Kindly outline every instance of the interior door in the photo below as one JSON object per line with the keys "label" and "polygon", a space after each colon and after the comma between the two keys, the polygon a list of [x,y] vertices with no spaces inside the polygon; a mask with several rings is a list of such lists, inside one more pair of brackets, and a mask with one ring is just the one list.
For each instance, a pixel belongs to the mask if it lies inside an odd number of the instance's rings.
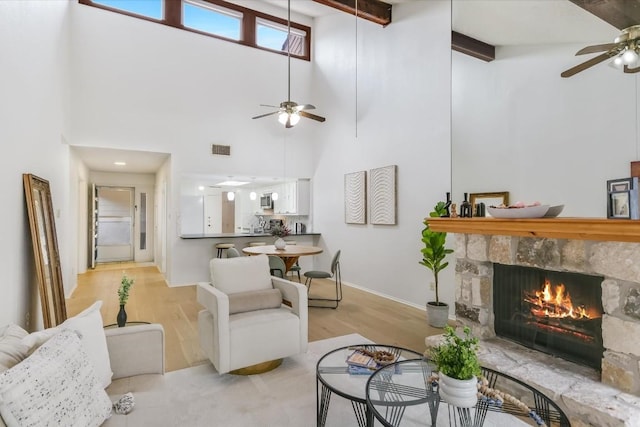
{"label": "interior door", "polygon": [[222,192],[221,202],[222,206],[221,213],[222,229],[222,233],[234,233],[235,221],[235,200],[229,200],[227,196],[227,192]]}
{"label": "interior door", "polygon": [[115,187],[97,186],[97,221],[96,262],[127,261],[134,261],[134,246],[133,232],[134,220],[134,189],[127,187]]}

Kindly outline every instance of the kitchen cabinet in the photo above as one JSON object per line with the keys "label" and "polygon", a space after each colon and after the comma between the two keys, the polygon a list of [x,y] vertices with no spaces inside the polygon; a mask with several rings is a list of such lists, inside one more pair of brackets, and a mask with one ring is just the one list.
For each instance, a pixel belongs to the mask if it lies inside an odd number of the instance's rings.
{"label": "kitchen cabinet", "polygon": [[310,207],[310,180],[299,180],[282,183],[273,189],[278,192],[279,197],[274,203],[274,214],[282,214],[309,215]]}

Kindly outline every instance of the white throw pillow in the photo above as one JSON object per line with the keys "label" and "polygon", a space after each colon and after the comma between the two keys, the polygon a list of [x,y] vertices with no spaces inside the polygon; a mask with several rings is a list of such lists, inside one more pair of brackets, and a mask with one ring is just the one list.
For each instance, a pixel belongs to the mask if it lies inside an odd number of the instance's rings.
{"label": "white throw pillow", "polygon": [[273,288],[271,280],[268,257],[265,255],[230,258],[218,258],[212,259],[210,263],[212,272],[213,286],[226,294],[249,291],[269,289]]}
{"label": "white throw pillow", "polygon": [[105,388],[109,386],[111,382],[112,374],[108,350],[100,309],[102,305],[102,301],[97,301],[91,306],[75,316],[67,319],[61,324],[53,328],[47,329],[30,334],[22,340],[22,343],[27,345],[33,351],[63,329],[70,329],[79,333],[82,344],[90,359],[94,364],[99,383]]}
{"label": "white throw pillow", "polygon": [[77,334],[70,330],[62,330],[39,348],[21,363],[0,374],[0,413],[8,427],[36,426],[40,427],[59,426],[82,426],[91,427],[101,425],[111,414],[111,402],[106,392],[98,382],[93,365],[83,347]]}
{"label": "white throw pillow", "polygon": [[27,331],[15,324],[10,324],[0,329],[0,372],[7,370],[27,357],[29,348],[21,342],[22,338],[28,335]]}

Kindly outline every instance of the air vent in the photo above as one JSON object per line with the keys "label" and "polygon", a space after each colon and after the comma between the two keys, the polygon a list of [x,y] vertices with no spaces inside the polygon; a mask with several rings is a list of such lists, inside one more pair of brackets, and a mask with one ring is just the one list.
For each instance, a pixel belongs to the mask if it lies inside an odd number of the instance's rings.
{"label": "air vent", "polygon": [[230,156],[230,146],[228,145],[224,145],[212,144],[212,154],[215,155],[221,155]]}

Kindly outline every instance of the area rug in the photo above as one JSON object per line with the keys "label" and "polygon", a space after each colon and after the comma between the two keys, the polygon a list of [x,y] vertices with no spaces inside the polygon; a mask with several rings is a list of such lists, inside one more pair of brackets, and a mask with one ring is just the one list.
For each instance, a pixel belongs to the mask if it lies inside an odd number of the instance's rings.
{"label": "area rug", "polygon": [[[158,375],[137,377],[135,381],[128,379],[116,380],[108,390],[113,401],[125,393],[132,392],[136,401],[136,408],[127,415],[114,415],[103,425],[110,427],[118,426],[137,427],[243,427],[247,426],[270,427],[316,427],[316,364],[323,355],[336,348],[373,342],[357,334],[343,336],[309,343],[307,353],[285,359],[280,367],[267,373],[251,376],[219,375],[210,363],[167,373],[163,376]],[[326,427],[350,427],[358,425],[351,402],[333,393],[326,421]],[[402,426],[426,426],[431,424],[425,408],[414,417],[409,410],[402,420]],[[485,426],[508,427],[535,425],[531,420],[499,419],[495,420],[490,413]],[[447,405],[441,405],[436,426],[450,426]]]}
{"label": "area rug", "polygon": [[[134,383],[126,379],[117,381],[108,389],[113,401],[126,392],[132,392],[136,401],[136,408],[127,416],[114,414],[104,425],[140,427],[145,426],[205,427],[217,426],[242,427],[246,426],[277,427],[284,426],[303,427],[316,425],[316,363],[327,352],[340,347],[370,343],[371,341],[357,334],[343,336],[309,343],[307,353],[284,359],[280,367],[264,374],[248,376],[219,375],[210,363],[167,373],[164,377],[152,376],[141,383]],[[350,402],[334,394],[331,402],[326,426],[346,427],[358,425]]]}

